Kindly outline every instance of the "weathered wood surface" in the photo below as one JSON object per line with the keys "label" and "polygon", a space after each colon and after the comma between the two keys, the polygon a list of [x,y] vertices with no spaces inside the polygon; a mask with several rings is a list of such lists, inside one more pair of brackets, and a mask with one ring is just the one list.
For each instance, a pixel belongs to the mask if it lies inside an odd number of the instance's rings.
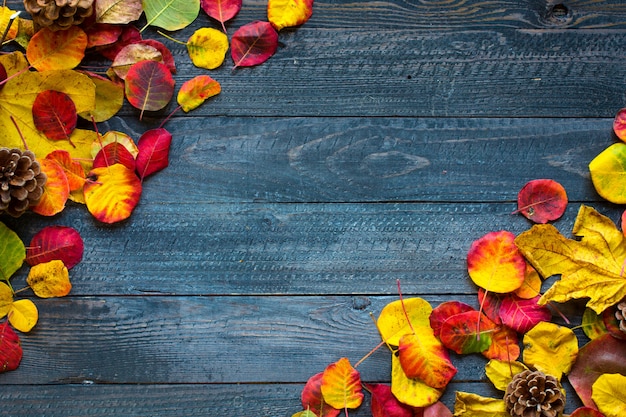
{"label": "weathered wood surface", "polygon": [[[475,289],[466,275],[465,256],[470,243],[488,231],[504,229],[519,233],[530,226],[524,218],[512,214],[518,189],[531,178],[553,178],[565,186],[572,204],[557,225],[567,235],[580,204],[591,204],[617,221],[622,209],[602,202],[589,182],[587,163],[613,141],[610,120],[626,100],[626,4],[622,1],[570,0],[559,6],[554,0],[417,2],[413,1],[316,1],[313,18],[300,28],[280,32],[280,50],[265,65],[231,71],[228,63],[212,73],[192,67],[184,47],[163,39],[173,50],[178,64],[177,85],[198,74],[209,74],[222,84],[222,93],[188,115],[180,112],[166,125],[174,137],[169,168],[146,181],[141,203],[129,221],[117,226],[98,225],[84,208],[73,205],[51,220],[29,215],[18,220],[1,218],[26,240],[49,223],[71,225],[80,231],[87,245],[83,262],[70,272],[74,286],[69,298],[37,301],[41,319],[33,333],[23,336],[24,361],[17,371],[0,375],[0,416],[199,416],[236,415],[289,416],[299,410],[299,393],[306,379],[343,355],[356,362],[379,342],[370,315],[395,298],[397,278],[408,296],[423,296],[434,304],[455,298],[475,304]],[[451,408],[455,389],[498,397],[484,377],[484,360],[478,355],[453,358],[460,371],[442,399]],[[122,130],[137,138],[175,107],[175,103],[139,122],[138,112],[126,105],[119,116],[101,125],[100,130]],[[383,348],[358,367],[367,382],[389,381],[388,353]],[[242,12],[229,26],[229,33],[246,22],[265,18],[266,0],[244,1]],[[192,27],[171,35],[185,41],[198,27],[217,25],[202,16]],[[16,289],[24,282],[26,267],[14,278]],[[368,402],[352,415],[370,416]],[[568,411],[578,403],[569,389]],[[11,0],[8,5],[22,10],[21,1]],[[149,29],[145,37],[159,37]]]}

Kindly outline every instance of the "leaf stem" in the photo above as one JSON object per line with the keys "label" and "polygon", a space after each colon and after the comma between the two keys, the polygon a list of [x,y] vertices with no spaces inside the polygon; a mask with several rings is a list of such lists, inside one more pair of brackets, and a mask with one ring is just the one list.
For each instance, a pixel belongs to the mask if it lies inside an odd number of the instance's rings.
{"label": "leaf stem", "polygon": [[400,281],[401,280],[397,279],[397,285],[399,297],[405,317],[410,328],[412,333],[415,334],[415,331],[409,318],[408,313],[405,306],[402,294]]}
{"label": "leaf stem", "polygon": [[28,146],[24,137],[13,115],[10,115],[10,118],[16,129],[20,137],[25,148],[25,150],[29,150]]}
{"label": "leaf stem", "polygon": [[187,42],[184,42],[174,38],[168,35],[161,31],[157,31],[159,34],[169,40],[182,45],[187,45]]}
{"label": "leaf stem", "polygon": [[163,127],[168,120],[178,111],[183,107],[180,105],[179,105],[165,118],[159,126],[159,128],[163,128]]}
{"label": "leaf stem", "polygon": [[375,347],[363,357],[358,361],[355,363],[354,367],[355,369],[362,363],[367,359],[379,349],[383,346],[386,345],[386,341],[383,340]]}

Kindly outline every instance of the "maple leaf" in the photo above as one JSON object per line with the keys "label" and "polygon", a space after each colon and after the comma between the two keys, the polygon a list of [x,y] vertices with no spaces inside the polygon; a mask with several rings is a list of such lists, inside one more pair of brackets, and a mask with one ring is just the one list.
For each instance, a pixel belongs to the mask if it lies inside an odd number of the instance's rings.
{"label": "maple leaf", "polygon": [[626,279],[623,275],[626,261],[626,239],[620,230],[616,228],[612,221],[588,206],[581,206],[573,230],[575,236],[581,237],[580,241],[566,238],[552,225],[535,225],[530,230],[519,235],[515,241],[519,249],[544,278],[561,273],[561,277],[541,298],[538,304],[545,304],[549,301],[564,302],[571,299],[589,298],[587,306],[598,313],[615,304],[626,296]]}

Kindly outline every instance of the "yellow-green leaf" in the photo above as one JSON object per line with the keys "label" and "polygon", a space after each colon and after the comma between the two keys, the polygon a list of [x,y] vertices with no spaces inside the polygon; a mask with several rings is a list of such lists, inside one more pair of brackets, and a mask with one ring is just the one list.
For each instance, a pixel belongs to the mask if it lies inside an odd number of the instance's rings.
{"label": "yellow-green leaf", "polygon": [[146,16],[147,22],[146,26],[150,25],[157,26],[169,31],[175,31],[184,28],[193,22],[199,14],[200,8],[200,0],[142,0],[143,8]]}
{"label": "yellow-green leaf", "polygon": [[214,69],[220,67],[224,61],[226,53],[229,47],[227,35],[220,31],[213,28],[200,28],[194,32],[187,42],[187,50],[192,61],[195,66],[206,69]]}
{"label": "yellow-green leaf", "polygon": [[564,302],[572,299],[589,298],[587,306],[598,313],[617,303],[626,296],[626,278],[622,272],[626,261],[626,239],[610,220],[590,207],[581,206],[572,234],[581,238],[580,240],[566,239],[553,225],[535,225],[529,230],[519,235],[515,242],[525,256],[544,278],[561,273],[561,277],[541,298],[538,304],[545,304],[549,301]]}
{"label": "yellow-green leaf", "polygon": [[35,265],[31,268],[27,278],[27,283],[38,297],[44,298],[61,297],[69,294],[71,287],[68,270],[61,260],[53,260],[48,262]]}
{"label": "yellow-green leaf", "polygon": [[600,196],[611,202],[618,204],[622,204],[626,203],[626,144],[622,143],[617,143],[610,146],[594,158],[589,165],[589,170],[593,185]]}
{"label": "yellow-green leaf", "polygon": [[9,285],[5,284],[4,282],[0,282],[0,319],[7,315],[11,309],[13,302],[13,292]]}
{"label": "yellow-green leaf", "polygon": [[622,417],[626,416],[626,376],[619,374],[603,374],[595,381],[592,387],[592,398],[599,410],[607,417]]}
{"label": "yellow-green leaf", "polygon": [[522,363],[517,361],[510,361],[490,360],[485,367],[486,375],[493,384],[498,390],[505,391],[507,386],[515,375],[528,369],[528,367]]}
{"label": "yellow-green leaf", "polygon": [[563,374],[567,374],[570,370],[578,354],[578,342],[574,333],[571,329],[554,324],[550,322],[541,322],[525,334],[523,340],[524,347],[523,356],[523,360],[526,365],[542,372],[553,376],[560,380]]}
{"label": "yellow-green leaf", "polygon": [[30,331],[36,324],[38,320],[38,311],[36,305],[30,299],[21,299],[13,302],[9,316],[9,321],[14,328],[25,333]]}
{"label": "yellow-green leaf", "polygon": [[4,223],[0,222],[0,242],[3,242],[0,246],[0,281],[8,281],[11,276],[21,267],[26,256],[26,252],[25,247],[22,241],[15,232],[5,225]]}
{"label": "yellow-green leaf", "polygon": [[506,410],[505,402],[501,399],[497,399],[485,397],[475,394],[459,391],[456,394],[456,399],[454,407],[454,417],[510,417],[510,414]]}

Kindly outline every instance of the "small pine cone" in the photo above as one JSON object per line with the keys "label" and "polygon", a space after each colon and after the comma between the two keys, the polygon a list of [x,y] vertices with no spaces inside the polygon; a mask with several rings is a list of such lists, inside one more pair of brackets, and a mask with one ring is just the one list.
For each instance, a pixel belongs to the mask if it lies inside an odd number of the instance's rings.
{"label": "small pine cone", "polygon": [[507,387],[504,398],[507,410],[512,417],[556,417],[564,410],[565,402],[560,383],[556,378],[538,371],[526,370],[514,376],[514,377]]}
{"label": "small pine cone", "polygon": [[77,25],[81,23],[93,13],[93,4],[94,0],[24,0],[25,10],[31,14],[36,28],[47,27],[53,31],[66,29],[73,25]]}
{"label": "small pine cone", "polygon": [[36,161],[35,156],[31,151],[22,151],[18,149],[0,148],[0,214],[6,213],[14,217],[18,217],[30,207],[36,205],[43,194],[43,188],[47,178],[44,172],[41,171],[40,164]]}
{"label": "small pine cone", "polygon": [[616,307],[615,316],[618,322],[619,328],[621,332],[626,333],[626,299],[624,299],[616,305]]}

